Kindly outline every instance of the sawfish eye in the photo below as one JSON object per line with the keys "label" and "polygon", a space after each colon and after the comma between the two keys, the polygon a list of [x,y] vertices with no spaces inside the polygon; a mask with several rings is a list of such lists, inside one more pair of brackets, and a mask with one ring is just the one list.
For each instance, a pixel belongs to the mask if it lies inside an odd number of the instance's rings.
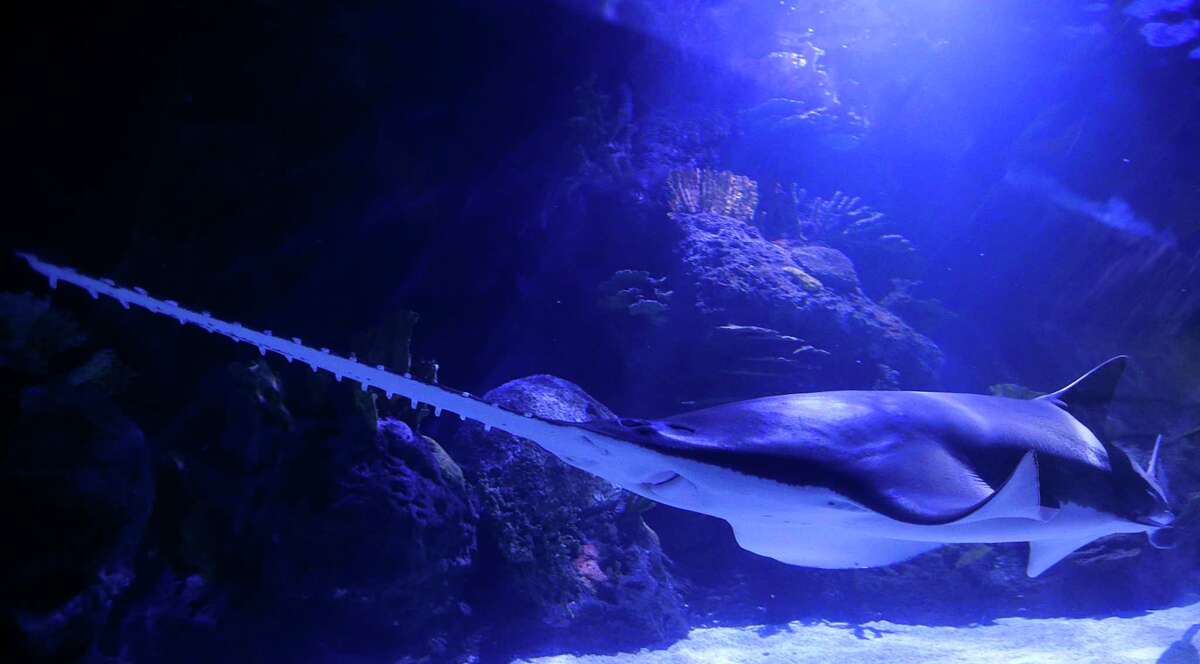
{"label": "sawfish eye", "polygon": [[697,431],[690,427],[684,425],[673,423],[668,423],[668,426],[672,429],[689,433],[694,433]]}
{"label": "sawfish eye", "polygon": [[863,511],[863,509],[856,505],[847,501],[835,500],[829,500],[825,502],[827,507],[838,510],[858,512]]}

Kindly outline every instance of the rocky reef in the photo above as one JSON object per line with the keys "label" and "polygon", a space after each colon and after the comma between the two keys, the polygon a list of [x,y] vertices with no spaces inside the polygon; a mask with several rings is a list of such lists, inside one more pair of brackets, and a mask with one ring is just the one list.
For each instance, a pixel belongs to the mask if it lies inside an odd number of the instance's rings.
{"label": "rocky reef", "polygon": [[91,651],[135,577],[136,560],[156,496],[151,469],[152,451],[141,428],[120,410],[113,398],[121,383],[121,371],[110,351],[90,345],[74,320],[51,307],[48,301],[25,295],[0,295],[0,341],[6,414],[4,459],[1,471],[8,528],[4,550],[4,632],[25,658],[51,660],[82,657]]}
{"label": "rocky reef", "polygon": [[[637,648],[682,637],[688,623],[679,590],[655,534],[641,519],[647,502],[566,464],[529,442],[498,431],[485,432],[481,426],[471,422],[462,427],[449,450],[462,462],[467,483],[479,508],[479,556],[474,582],[479,604],[478,616],[487,629],[483,652],[494,656],[526,652],[594,651]],[[517,410],[565,421],[616,419],[613,413],[574,384],[552,376],[538,375],[509,382],[487,393],[484,399]]]}
{"label": "rocky reef", "polygon": [[[315,661],[352,658],[362,661],[452,661],[469,656],[500,662],[517,653],[633,648],[666,642],[687,633],[687,612],[657,537],[641,518],[649,504],[566,465],[528,442],[467,425],[458,431],[449,450],[414,429],[427,413],[384,401],[331,378],[261,360],[227,362],[209,374],[177,412],[153,424],[150,438],[119,406],[113,392],[125,373],[110,350],[97,349],[72,319],[35,297],[5,295],[1,301],[6,389],[14,399],[4,467],[12,536],[22,547],[8,550],[4,628],[22,661],[206,661],[227,656]],[[507,383],[486,396],[496,402],[565,421],[615,417],[607,408],[567,381],[545,375]],[[408,341],[415,318],[403,316],[364,336],[364,344],[409,366]],[[153,370],[133,382],[157,380]]]}
{"label": "rocky reef", "polygon": [[[865,296],[855,283],[853,266],[831,248],[794,250],[767,241],[754,226],[739,220],[712,214],[671,215],[679,234],[680,276],[675,282],[688,293],[700,314],[714,321],[762,325],[803,339],[831,353],[844,380],[857,385],[895,370],[900,372],[900,385],[930,385],[934,380],[942,358],[937,346]],[[814,272],[825,276],[830,282],[828,287]]]}

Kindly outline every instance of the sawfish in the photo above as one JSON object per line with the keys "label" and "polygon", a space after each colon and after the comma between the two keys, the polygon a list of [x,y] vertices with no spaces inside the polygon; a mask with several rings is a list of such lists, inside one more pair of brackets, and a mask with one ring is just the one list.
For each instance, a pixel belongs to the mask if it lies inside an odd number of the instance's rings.
{"label": "sawfish", "polygon": [[142,288],[128,288],[20,254],[54,288],[62,281],[81,287],[94,298],[105,296],[256,347],[261,354],[271,353],[376,392],[432,407],[434,414],[451,413],[530,441],[569,464],[651,500],[726,520],[742,548],[792,565],[834,569],[877,567],[897,563],[950,543],[1029,542],[1027,574],[1035,577],[1075,550],[1096,539],[1118,533],[1147,533],[1153,546],[1167,546],[1173,515],[1164,487],[1159,436],[1146,469],[1103,435],[1108,406],[1128,358],[1112,357],[1062,389],[1028,400],[974,394],[910,391],[836,391],[773,396],[715,406],[662,419],[625,419],[565,422],[507,409],[478,397],[304,344],[300,338],[285,338],[152,297]]}

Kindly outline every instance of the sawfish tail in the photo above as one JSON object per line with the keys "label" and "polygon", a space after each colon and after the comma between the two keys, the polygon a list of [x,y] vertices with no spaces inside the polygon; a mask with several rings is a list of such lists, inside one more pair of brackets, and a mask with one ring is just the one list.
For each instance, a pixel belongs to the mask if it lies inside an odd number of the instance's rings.
{"label": "sawfish tail", "polygon": [[113,298],[125,309],[136,306],[173,318],[183,325],[192,324],[208,332],[219,334],[235,341],[255,346],[262,355],[272,352],[282,356],[287,362],[300,361],[315,371],[321,370],[332,374],[339,383],[344,378],[358,382],[363,390],[376,389],[389,399],[398,396],[409,399],[412,405],[428,404],[438,416],[444,411],[481,423],[485,429],[496,428],[537,442],[553,435],[563,424],[539,418],[530,413],[518,413],[490,403],[468,393],[418,381],[409,374],[395,374],[381,365],[371,366],[359,362],[355,356],[342,357],[325,348],[314,348],[304,345],[300,339],[275,336],[271,330],[255,330],[238,323],[221,320],[204,311],[197,312],[181,306],[176,301],[156,299],[139,287],[123,288],[111,280],[93,278],[68,268],[47,263],[30,254],[18,253],[33,269],[47,278],[53,290],[62,281],[85,289],[94,300],[103,295]]}

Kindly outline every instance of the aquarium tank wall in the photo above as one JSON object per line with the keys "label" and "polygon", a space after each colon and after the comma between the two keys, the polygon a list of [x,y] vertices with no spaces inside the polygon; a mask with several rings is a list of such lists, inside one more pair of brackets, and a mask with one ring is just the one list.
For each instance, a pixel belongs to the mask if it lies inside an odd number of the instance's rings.
{"label": "aquarium tank wall", "polygon": [[22,5],[9,14],[9,180],[0,299],[4,511],[0,652],[11,662],[569,663],[574,662],[1200,662],[1200,4],[1189,0],[558,0],[221,4]]}

